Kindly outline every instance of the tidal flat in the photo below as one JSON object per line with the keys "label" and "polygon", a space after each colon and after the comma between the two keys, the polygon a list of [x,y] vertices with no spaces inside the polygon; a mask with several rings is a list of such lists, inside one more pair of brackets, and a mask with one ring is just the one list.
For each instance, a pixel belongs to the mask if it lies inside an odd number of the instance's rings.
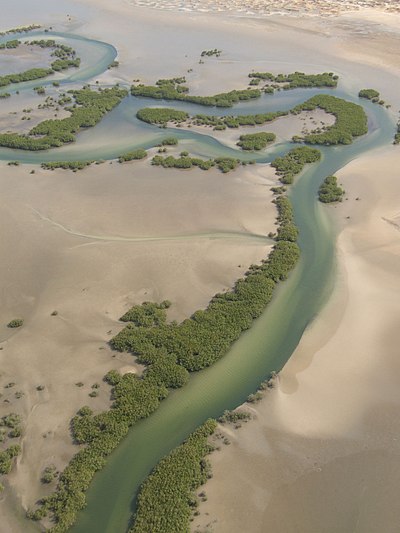
{"label": "tidal flat", "polygon": [[[252,265],[267,256],[272,244],[256,237],[273,231],[276,214],[270,189],[278,180],[267,162],[240,168],[225,175],[216,170],[183,172],[151,166],[148,160],[120,165],[107,160],[132,147],[149,144],[164,133],[156,128],[150,132],[134,119],[136,106],[117,108],[97,126],[78,135],[77,142],[59,150],[71,160],[88,153],[107,162],[78,173],[40,170],[36,153],[16,168],[7,166],[6,161],[24,158],[0,150],[1,164],[2,275],[1,352],[3,386],[13,381],[24,395],[16,400],[7,388],[2,410],[19,412],[23,421],[22,452],[8,478],[1,505],[7,531],[18,532],[33,527],[22,514],[50,489],[39,483],[42,472],[50,461],[61,471],[76,451],[69,432],[69,420],[82,405],[88,404],[97,412],[109,408],[109,391],[102,383],[98,397],[88,398],[91,388],[112,368],[142,372],[131,355],[112,351],[107,342],[123,328],[118,319],[133,303],[171,299],[170,318],[179,321],[207,305],[213,294],[229,288]],[[365,531],[374,531],[367,501],[381,501],[373,520],[386,516],[387,532],[397,522],[392,501],[384,503],[373,465],[369,471],[359,456],[368,426],[368,461],[379,467],[376,450],[384,453],[387,476],[395,482],[398,448],[388,429],[394,421],[397,403],[397,372],[376,371],[390,366],[398,340],[395,325],[385,332],[398,312],[398,185],[392,169],[398,164],[399,152],[389,146],[369,155],[361,154],[338,173],[350,198],[329,212],[339,235],[337,252],[338,274],[329,302],[307,332],[282,372],[279,384],[257,408],[257,419],[233,434],[234,444],[211,456],[215,476],[205,487],[209,501],[202,503],[193,528],[209,526],[211,531],[263,531],[272,507],[283,511],[294,505],[278,482],[282,472],[300,511],[295,517],[300,531],[307,531],[311,507],[323,505],[324,524],[315,516],[314,531],[339,532],[351,527],[358,515]],[[16,1],[5,15],[2,29],[37,22],[52,27],[55,32],[75,34],[113,45],[121,66],[91,76],[91,67],[109,57],[81,45],[85,79],[72,80],[70,87],[79,88],[84,82],[129,86],[134,78],[151,85],[155,79],[186,75],[191,94],[205,95],[245,88],[249,71],[308,72],[334,71],[340,75],[339,91],[356,96],[360,88],[374,86],[391,106],[386,121],[394,121],[399,104],[396,49],[400,41],[396,29],[397,17],[378,13],[379,28],[358,14],[327,20],[287,17],[258,20],[152,10],[119,2],[111,10],[101,1],[50,3],[40,1],[33,12],[28,2]],[[219,142],[236,150],[236,134],[205,131],[207,139],[184,137],[170,155],[188,149],[204,153],[224,150]],[[347,508],[340,499],[320,497],[318,470],[346,456],[346,469],[332,467],[321,483],[348,488]],[[348,472],[366,473],[373,486],[359,515],[357,506],[364,491],[350,483]],[[304,125],[295,117],[274,124],[280,142],[284,143]],[[25,109],[23,93],[0,102],[1,108]],[[217,47],[222,55],[199,64],[201,50]],[[16,332],[4,327],[14,316],[24,316],[24,327]],[[263,473],[257,458],[261,454],[266,471],[253,487],[252,467]],[[293,532],[293,522],[276,519],[276,531]],[[1,130],[13,130],[18,121],[2,114]],[[338,411],[329,408],[339,394],[331,382],[342,383]],[[372,135],[380,129],[372,114],[369,121]],[[38,96],[28,93],[27,106],[41,102]],[[364,22],[369,31],[367,36],[360,35],[359,28]],[[377,186],[377,175],[385,172],[384,185]],[[241,102],[235,112],[247,111],[249,104]],[[278,93],[274,104],[292,96]],[[44,159],[55,160],[55,155],[46,153]],[[245,448],[248,438],[256,448]],[[388,422],[382,430],[382,412]]]}

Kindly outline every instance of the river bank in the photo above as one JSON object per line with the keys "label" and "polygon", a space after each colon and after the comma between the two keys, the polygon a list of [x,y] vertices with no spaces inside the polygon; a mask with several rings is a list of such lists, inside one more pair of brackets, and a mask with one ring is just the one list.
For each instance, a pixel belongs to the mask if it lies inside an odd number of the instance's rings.
{"label": "river bank", "polygon": [[398,328],[400,286],[398,275],[400,264],[399,210],[398,152],[395,147],[374,152],[349,164],[337,174],[349,200],[331,210],[341,230],[337,241],[338,273],[335,291],[327,305],[305,333],[298,347],[281,373],[276,387],[258,404],[249,409],[256,419],[228,436],[233,444],[210,456],[214,475],[205,488],[208,500],[200,505],[201,517],[194,522],[194,531],[201,527],[220,533],[235,531],[262,532],[267,527],[280,533],[303,532],[395,532],[400,518],[395,494],[399,472],[400,447],[396,436],[399,429],[397,413],[400,405],[398,347],[400,339]]}

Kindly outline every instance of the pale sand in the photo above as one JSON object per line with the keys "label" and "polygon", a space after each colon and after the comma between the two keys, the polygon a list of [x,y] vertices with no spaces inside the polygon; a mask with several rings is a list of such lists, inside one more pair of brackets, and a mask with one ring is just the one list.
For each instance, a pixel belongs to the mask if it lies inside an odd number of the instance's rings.
{"label": "pale sand", "polygon": [[[269,246],[247,237],[215,240],[200,237],[182,241],[130,242],[113,240],[114,237],[161,236],[232,231],[266,234],[273,226],[274,211],[270,209],[270,175],[264,167],[245,168],[225,176],[215,171],[176,172],[149,168],[148,161],[121,166],[114,163],[91,167],[80,173],[39,171],[29,176],[30,167],[10,168],[2,166],[1,178],[2,204],[1,209],[3,262],[1,266],[0,289],[2,296],[1,325],[16,316],[23,316],[27,322],[21,330],[12,331],[2,327],[0,337],[6,341],[0,355],[3,372],[2,383],[17,381],[15,389],[24,391],[26,396],[1,409],[6,413],[16,409],[24,418],[24,449],[18,467],[9,477],[18,499],[26,507],[45,492],[39,482],[41,470],[51,461],[61,469],[76,450],[70,443],[67,424],[77,408],[88,403],[98,409],[108,406],[108,389],[102,383],[99,398],[91,399],[87,396],[92,383],[99,382],[110,368],[125,368],[133,363],[132,357],[111,352],[105,342],[122,327],[116,320],[129,306],[147,299],[169,299],[174,302],[170,317],[180,319],[206,305],[213,293],[229,286],[249,265],[267,254]],[[187,15],[132,8],[125,3],[95,1],[98,11],[83,22],[71,12],[73,23],[66,22],[57,29],[74,28],[77,32],[116,44],[122,66],[105,74],[108,81],[128,81],[137,76],[149,81],[172,75],[180,75],[193,68],[189,81],[199,95],[240,87],[252,68],[289,72],[295,67],[312,72],[337,68],[344,77],[355,74],[354,85],[359,88],[371,81],[372,69],[337,59],[335,55],[343,44],[350,47],[352,43],[327,36],[331,30],[298,22],[299,31],[272,20],[267,26],[256,21],[241,22],[217,17]],[[389,74],[374,79],[374,86],[385,91],[385,98],[398,98],[396,85]],[[200,51],[211,46],[224,47],[224,58],[198,65]],[[109,237],[108,242],[73,235],[67,232]],[[21,531],[8,516],[7,531]],[[5,505],[1,504],[2,516],[11,506],[7,494]],[[32,22],[32,14],[27,11],[21,23]],[[47,388],[39,394],[34,387],[43,383]],[[86,383],[81,389],[73,385],[78,381]],[[49,316],[55,308],[60,313],[55,317]],[[293,48],[293,34],[299,41]]]}
{"label": "pale sand", "polygon": [[254,407],[257,422],[251,422],[232,436],[233,444],[210,456],[215,477],[205,486],[208,501],[200,505],[201,517],[194,522],[195,526],[213,524],[212,531],[220,533],[245,531],[250,533],[269,531],[284,533],[397,532],[400,518],[397,496],[400,450],[398,435],[400,426],[397,414],[400,403],[400,363],[398,359],[400,300],[400,251],[399,212],[400,183],[398,177],[399,154],[397,148],[387,148],[349,164],[338,175],[347,192],[348,201],[335,208],[335,215],[343,228],[338,239],[338,280],[334,295],[304,336],[299,346],[281,373],[278,387],[267,394],[265,399]]}

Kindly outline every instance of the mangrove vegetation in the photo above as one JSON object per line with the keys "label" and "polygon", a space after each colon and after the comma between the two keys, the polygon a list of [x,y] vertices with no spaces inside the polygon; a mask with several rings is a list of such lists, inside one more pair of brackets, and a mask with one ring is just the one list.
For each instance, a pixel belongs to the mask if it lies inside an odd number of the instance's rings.
{"label": "mangrove vegetation", "polygon": [[345,193],[344,189],[338,185],[336,176],[327,176],[319,188],[318,192],[318,196],[319,200],[324,203],[330,203],[341,202]]}
{"label": "mangrove vegetation", "polygon": [[311,133],[301,137],[296,136],[293,140],[300,141],[310,144],[332,145],[343,144],[351,144],[354,138],[366,134],[368,130],[367,116],[362,106],[331,95],[321,94],[313,97],[292,109],[292,113],[297,114],[303,111],[311,111],[317,108],[321,109],[330,114],[334,115],[336,119],[335,123],[324,131],[319,133]]}
{"label": "mangrove vegetation", "polygon": [[274,133],[266,132],[262,132],[258,133],[241,135],[239,140],[236,145],[240,146],[243,150],[249,151],[260,150],[264,148],[269,144],[276,140],[276,136]]}
{"label": "mangrove vegetation", "polygon": [[80,90],[73,90],[69,91],[75,101],[75,105],[68,108],[72,116],[62,119],[51,119],[43,121],[30,130],[28,134],[6,133],[0,134],[0,146],[18,149],[35,151],[48,149],[61,146],[65,144],[75,142],[76,134],[83,128],[93,127],[127,95],[127,91],[116,86],[111,88],[95,90],[84,88]]}
{"label": "mangrove vegetation", "polygon": [[131,93],[133,96],[176,101],[182,101],[210,107],[232,107],[234,103],[242,101],[261,97],[261,91],[254,89],[234,90],[229,92],[217,94],[212,96],[203,96],[189,95],[187,86],[181,85],[186,81],[185,78],[168,79],[158,80],[155,86],[147,86],[142,84],[131,86]]}
{"label": "mangrove vegetation", "polygon": [[253,80],[262,80],[276,85],[271,86],[267,89],[281,88],[285,90],[291,89],[319,87],[337,88],[338,76],[331,72],[330,73],[312,74],[305,74],[304,72],[296,72],[288,74],[281,74],[275,75],[269,72],[254,72],[249,74],[249,77]]}
{"label": "mangrove vegetation", "polygon": [[275,160],[271,162],[271,166],[276,169],[276,173],[283,184],[292,184],[295,176],[301,172],[306,164],[314,163],[321,159],[321,153],[319,150],[305,146],[298,147],[291,150],[284,156],[275,158]]}
{"label": "mangrove vegetation", "polygon": [[216,429],[217,425],[215,420],[210,419],[189,436],[183,444],[176,448],[160,462],[142,486],[140,492],[133,526],[129,533],[142,533],[146,532],[157,533],[187,533],[190,528],[190,520],[193,510],[198,506],[197,497],[194,491],[211,477],[211,469],[206,457],[214,448],[208,443],[208,439]]}

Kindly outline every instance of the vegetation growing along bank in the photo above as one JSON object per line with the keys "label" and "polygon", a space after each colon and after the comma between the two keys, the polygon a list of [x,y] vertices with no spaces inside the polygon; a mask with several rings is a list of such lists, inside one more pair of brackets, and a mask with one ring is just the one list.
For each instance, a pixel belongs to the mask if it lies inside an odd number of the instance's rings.
{"label": "vegetation growing along bank", "polygon": [[0,76],[0,87],[4,87],[14,83],[17,83],[34,80],[46,77],[54,73],[53,69],[49,68],[33,68],[28,70],[21,73],[11,74]]}
{"label": "vegetation growing along bank", "polygon": [[333,88],[337,88],[338,76],[331,72],[330,73],[312,74],[306,74],[302,72],[296,72],[288,74],[281,74],[275,75],[269,72],[254,72],[249,74],[249,78],[253,80],[265,81],[271,83],[267,88],[269,93],[274,92],[274,89],[282,89],[286,90],[300,88],[322,87]]}
{"label": "vegetation growing along bank", "polygon": [[244,150],[260,150],[264,148],[269,144],[276,140],[276,136],[274,133],[266,132],[260,132],[260,133],[241,135],[238,143],[236,144]]}
{"label": "vegetation growing along bank", "polygon": [[197,497],[194,492],[198,487],[204,484],[211,475],[210,465],[205,458],[214,448],[207,441],[217,427],[216,421],[211,419],[196,430],[183,444],[176,448],[160,462],[141,487],[133,526],[129,533],[142,533],[146,532],[157,533],[185,533],[189,531],[191,514],[198,504]]}
{"label": "vegetation growing along bank", "polygon": [[127,95],[127,91],[116,86],[112,88],[93,90],[86,88],[68,91],[75,100],[75,105],[65,109],[71,112],[71,116],[63,119],[52,119],[43,121],[30,130],[28,134],[6,133],[0,135],[0,146],[18,149],[35,151],[48,149],[61,146],[75,141],[76,135],[82,128],[93,127]]}
{"label": "vegetation growing along bank", "polygon": [[374,102],[378,102],[380,94],[377,90],[373,89],[363,89],[361,90],[360,90],[358,95],[361,99],[362,98],[370,100]]}
{"label": "vegetation growing along bank", "polygon": [[145,158],[146,156],[147,158],[147,154],[146,150],[142,149],[138,149],[126,153],[119,156],[118,161],[120,163],[136,160],[140,160]]}
{"label": "vegetation growing along bank", "polygon": [[188,119],[189,116],[188,113],[170,108],[143,108],[138,111],[136,115],[138,119],[150,124],[155,124],[166,125],[169,121],[177,124],[181,123]]}
{"label": "vegetation growing along bank", "polygon": [[[365,135],[368,131],[367,115],[361,106],[330,95],[321,94],[313,97],[289,111],[282,111],[256,114],[252,115],[225,116],[221,117],[199,114],[190,119],[193,125],[210,126],[217,130],[223,130],[227,127],[232,128],[265,124],[290,113],[298,114],[304,111],[311,111],[319,108],[335,116],[335,123],[324,130],[317,131],[303,136],[294,136],[292,141],[323,145],[352,144],[354,137]],[[179,125],[189,119],[189,115],[185,112],[169,108],[145,108],[138,111],[137,116],[140,120],[153,124],[161,124],[165,126],[169,121]]]}
{"label": "vegetation growing along bank", "polygon": [[327,176],[324,181],[319,188],[318,193],[319,201],[324,203],[328,203],[341,202],[345,193],[344,189],[337,185],[337,176]]}
{"label": "vegetation growing along bank", "polygon": [[3,99],[8,98],[12,95],[10,93],[4,92],[5,93],[0,93],[0,99]]}
{"label": "vegetation growing along bank", "polygon": [[336,120],[334,124],[325,130],[319,133],[311,133],[303,137],[295,136],[293,141],[303,141],[309,144],[334,145],[341,144],[351,144],[354,138],[368,133],[368,125],[367,116],[362,106],[353,103],[334,96],[321,94],[313,97],[292,109],[292,114],[297,114],[305,110],[310,111],[319,108],[335,116]]}
{"label": "vegetation growing along bank", "polygon": [[14,28],[1,32],[0,31],[0,36],[4,36],[10,34],[21,33],[25,33],[41,28],[41,25],[35,24],[31,24],[31,25]]}
{"label": "vegetation growing along bank", "polygon": [[198,167],[202,170],[208,170],[215,165],[221,172],[226,173],[236,168],[240,163],[239,159],[228,157],[221,157],[206,160],[189,156],[185,151],[181,156],[177,158],[173,156],[164,157],[157,155],[151,161],[152,165],[161,166],[164,168],[168,168],[189,169],[194,167]]}
{"label": "vegetation growing along bank", "polygon": [[13,49],[18,48],[21,43],[22,42],[16,39],[15,39],[13,40],[8,41],[5,43],[1,43],[0,46],[0,50],[5,49]]}
{"label": "vegetation growing along bank", "polygon": [[282,157],[278,157],[273,161],[271,162],[271,166],[275,168],[280,180],[283,184],[292,184],[295,176],[301,172],[306,164],[314,163],[321,159],[321,153],[319,150],[305,146],[304,146],[291,149],[287,154]]}
{"label": "vegetation growing along bank", "polygon": [[400,144],[400,123],[398,123],[397,126],[397,130],[395,134],[393,144]]}
{"label": "vegetation growing along bank", "polygon": [[[0,77],[0,88],[12,84],[44,78],[59,71],[67,69],[71,67],[79,67],[80,63],[80,58],[77,58],[75,50],[68,46],[63,44],[58,44],[55,40],[51,39],[52,40],[35,40],[28,43],[28,44],[42,48],[54,48],[52,55],[55,59],[48,68],[36,68],[30,69],[21,73],[4,75]],[[21,43],[17,39],[0,45],[0,48],[17,48]]]}
{"label": "vegetation growing along bank", "polygon": [[[318,130],[303,137],[298,136],[292,137],[295,142],[303,141],[310,144],[350,144],[354,138],[368,132],[367,117],[364,110],[361,106],[333,96],[321,94],[313,97],[289,111],[250,115],[226,116],[219,117],[200,114],[194,116],[191,120],[191,124],[198,125],[212,126],[215,130],[223,130],[227,127],[232,128],[262,124],[272,121],[282,116],[286,116],[290,113],[297,114],[306,110],[310,111],[319,108],[335,116],[335,124],[324,130]],[[145,108],[136,113],[139,119],[149,123],[166,125],[170,121],[178,125],[190,118],[187,113],[169,108]]]}
{"label": "vegetation growing along bank", "polygon": [[[167,300],[161,303],[145,302],[130,309],[121,319],[128,325],[110,341],[115,350],[131,352],[146,368],[142,378],[130,373],[121,376],[117,371],[110,371],[104,379],[112,386],[113,403],[110,410],[94,415],[88,406],[80,409],[71,424],[75,443],[86,444],[74,457],[61,475],[55,492],[41,500],[40,507],[28,514],[31,518],[39,520],[50,514],[55,523],[50,531],[57,533],[66,531],[75,521],[77,512],[85,506],[85,493],[95,473],[103,467],[109,454],[114,450],[133,424],[149,415],[157,409],[161,400],[168,396],[170,389],[182,387],[189,380],[189,373],[210,366],[224,355],[243,332],[251,327],[253,320],[259,317],[271,299],[276,285],[287,277],[298,261],[300,251],[294,239],[296,231],[292,226],[293,220],[289,200],[279,197],[283,188],[277,188],[276,204],[278,209],[278,221],[282,229],[278,231],[275,245],[267,258],[258,265],[252,265],[243,278],[237,280],[232,291],[216,294],[211,300],[206,309],[197,311],[189,318],[180,323],[167,321],[166,310],[171,304]],[[164,512],[160,502],[151,510],[149,506],[151,501],[157,502],[154,490],[159,491],[159,479],[165,480],[168,465],[173,464],[177,467],[175,481],[176,489],[169,500],[168,513],[172,513],[174,508],[179,510],[173,520],[178,520],[178,514],[187,518],[191,502],[182,498],[187,486],[180,473],[187,470],[187,476],[193,476],[193,448],[187,447],[177,455],[184,455],[178,467],[173,461],[167,460],[150,484],[146,485],[145,494],[141,500],[141,511],[146,519],[149,512]],[[169,524],[172,517],[166,518],[159,524]],[[172,497],[177,506],[171,504]],[[142,520],[138,514],[137,520]]]}
{"label": "vegetation growing along bank", "polygon": [[138,97],[144,97],[158,99],[181,101],[188,102],[200,105],[214,107],[232,107],[234,103],[261,97],[261,92],[257,89],[234,90],[226,93],[222,93],[211,96],[197,96],[188,94],[189,88],[182,84],[186,82],[186,78],[174,78],[172,79],[162,79],[157,81],[155,86],[146,86],[142,84],[136,85],[131,87],[131,95]]}
{"label": "vegetation growing along bank", "polygon": [[67,170],[71,170],[75,172],[83,169],[90,165],[95,161],[58,161],[56,162],[45,162],[41,164],[41,167],[46,170],[54,170],[59,168]]}

